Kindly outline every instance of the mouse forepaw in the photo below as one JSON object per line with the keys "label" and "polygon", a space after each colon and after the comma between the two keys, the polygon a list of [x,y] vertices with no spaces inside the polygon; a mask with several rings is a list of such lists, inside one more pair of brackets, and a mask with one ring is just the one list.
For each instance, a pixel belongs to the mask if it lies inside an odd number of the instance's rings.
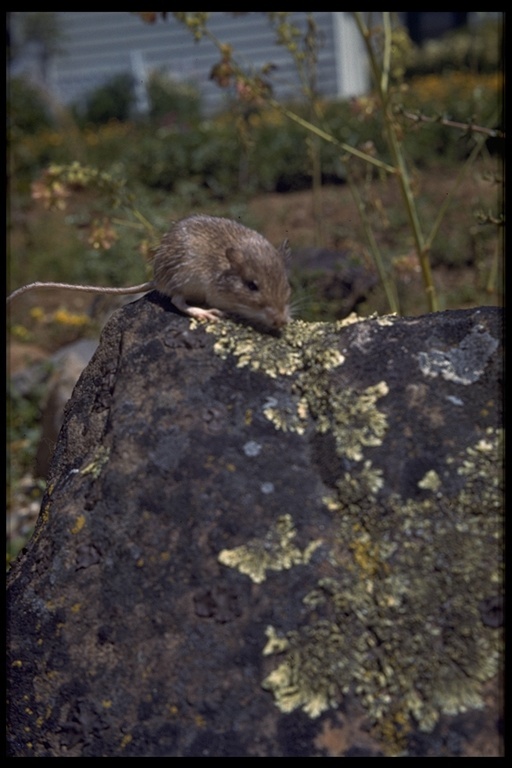
{"label": "mouse forepaw", "polygon": [[187,314],[197,319],[215,321],[225,316],[223,312],[219,310],[213,309],[206,309],[198,307],[187,307]]}
{"label": "mouse forepaw", "polygon": [[207,321],[216,321],[224,317],[224,313],[219,310],[213,309],[207,309],[199,307],[187,306],[185,310],[184,310],[186,314],[196,319]]}
{"label": "mouse forepaw", "polygon": [[225,316],[221,310],[215,309],[197,307],[188,305],[183,297],[179,295],[174,295],[171,299],[173,303],[179,310],[188,315],[197,319],[215,321]]}

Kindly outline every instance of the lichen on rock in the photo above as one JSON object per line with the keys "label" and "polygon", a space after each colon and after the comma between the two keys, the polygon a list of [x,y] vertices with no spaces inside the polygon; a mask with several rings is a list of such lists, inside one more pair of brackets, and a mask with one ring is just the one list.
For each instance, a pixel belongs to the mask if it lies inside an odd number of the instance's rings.
{"label": "lichen on rock", "polygon": [[[492,430],[463,456],[448,456],[443,474],[438,467],[427,469],[417,483],[419,499],[405,498],[398,493],[383,494],[383,472],[364,456],[366,448],[379,446],[388,434],[387,414],[377,408],[377,401],[389,393],[388,382],[381,380],[361,390],[341,385],[331,374],[345,362],[333,325],[293,323],[276,343],[254,336],[252,330],[230,334],[212,327],[218,338],[215,349],[219,355],[234,354],[240,366],[248,365],[273,377],[293,374],[292,397],[274,399],[264,407],[264,414],[277,429],[304,434],[308,424],[319,434],[332,434],[340,468],[334,491],[323,500],[335,519],[335,532],[327,559],[334,573],[321,581],[302,599],[311,617],[298,629],[281,634],[278,627],[269,626],[264,654],[282,660],[261,684],[273,693],[277,707],[287,713],[300,708],[312,718],[341,703],[345,691],[356,691],[372,720],[384,731],[407,732],[404,726],[412,717],[423,731],[432,729],[441,714],[454,714],[482,705],[481,684],[498,672],[502,633],[482,624],[477,606],[497,591],[501,578],[498,537],[501,490],[499,486],[500,436]],[[284,569],[307,558],[291,544],[293,525],[285,515],[265,538],[220,554],[219,559],[262,583],[267,569]],[[419,358],[423,374],[452,377],[454,365],[461,384],[475,380],[463,362],[486,342],[489,354],[495,350],[488,333],[474,332],[454,351],[444,354],[442,365],[426,365],[425,354]],[[443,480],[454,471],[465,479],[458,493],[449,496]],[[344,457],[353,463],[350,472],[341,468]],[[496,562],[492,575],[480,563]],[[485,498],[485,517],[480,505]]]}
{"label": "lichen on rock", "polygon": [[477,380],[482,374],[485,369],[487,362],[498,346],[498,340],[488,332],[482,324],[476,324],[470,331],[457,345],[447,346],[440,342],[434,347],[426,351],[420,351],[417,357],[419,366],[424,375],[432,377],[441,376],[446,379],[466,386]]}
{"label": "lichen on rock", "polygon": [[[262,683],[273,692],[278,707],[285,713],[299,707],[313,718],[341,703],[344,692],[354,689],[374,722],[389,733],[392,724],[405,735],[403,724],[414,718],[422,730],[431,730],[441,714],[457,714],[482,705],[481,684],[498,673],[503,634],[482,621],[479,607],[497,593],[503,578],[498,518],[502,497],[500,482],[500,433],[489,430],[484,448],[468,448],[461,467],[467,483],[452,499],[434,494],[418,502],[391,494],[383,508],[365,477],[361,480],[365,493],[355,493],[354,473],[339,480],[337,496],[328,497],[328,506],[337,519],[337,533],[331,551],[352,551],[352,558],[335,556],[328,559],[336,564],[334,576],[321,580],[302,602],[311,610],[310,620],[296,630],[283,634],[280,645],[268,642],[263,652],[282,660]],[[270,638],[279,636],[279,628],[269,628]],[[488,562],[495,562],[495,569],[489,574]]]}
{"label": "lichen on rock", "polygon": [[342,388],[330,376],[331,371],[343,365],[345,358],[339,349],[339,330],[357,321],[352,318],[336,324],[295,322],[288,326],[279,338],[265,337],[250,328],[237,328],[235,333],[229,333],[229,326],[217,326],[213,324],[207,327],[218,337],[213,349],[224,358],[230,354],[235,356],[238,366],[249,366],[274,378],[280,375],[297,375],[291,389],[296,399],[283,405],[277,402],[266,405],[263,412],[277,429],[303,434],[308,419],[312,418],[317,432],[331,431],[335,438],[339,454],[358,461],[362,459],[362,447],[379,444],[387,429],[386,416],[375,407],[376,401],[389,392],[386,382],[381,381],[360,392],[348,387]]}
{"label": "lichen on rock", "polygon": [[221,324],[214,323],[206,325],[205,329],[216,336],[214,351],[224,359],[231,355],[237,359],[237,367],[249,366],[252,370],[261,371],[270,377],[289,376],[306,368],[314,368],[319,366],[324,369],[335,367],[343,363],[344,357],[337,348],[338,332],[342,326],[356,322],[356,317],[336,324],[320,323],[308,323],[298,320],[285,327],[278,336],[260,333],[251,327],[239,325],[227,321]]}
{"label": "lichen on rock", "polygon": [[[10,756],[332,756],[406,754],[413,756],[498,754],[501,746],[500,664],[503,644],[502,494],[500,310],[491,308],[439,313],[420,318],[377,318],[334,324],[292,322],[276,337],[230,321],[202,325],[178,314],[167,299],[154,292],[113,316],[67,407],[36,532],[8,574],[9,662],[8,736]],[[418,351],[427,354],[427,370],[418,365]]]}
{"label": "lichen on rock", "polygon": [[291,515],[287,514],[277,519],[265,536],[260,539],[253,539],[246,544],[231,550],[223,550],[219,553],[218,560],[224,565],[235,568],[247,575],[256,583],[262,583],[265,579],[267,570],[279,571],[291,568],[296,565],[307,564],[315,550],[321,545],[322,540],[316,540],[309,543],[304,550],[300,550],[294,543],[296,532]]}

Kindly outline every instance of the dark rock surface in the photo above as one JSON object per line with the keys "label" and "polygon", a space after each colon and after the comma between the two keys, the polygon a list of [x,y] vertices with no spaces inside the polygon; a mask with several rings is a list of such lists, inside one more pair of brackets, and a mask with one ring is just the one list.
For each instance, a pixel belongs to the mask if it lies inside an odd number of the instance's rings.
{"label": "dark rock surface", "polygon": [[8,754],[12,756],[232,756],[497,755],[501,753],[502,554],[501,425],[502,312],[490,307],[407,319],[387,317],[334,324],[293,323],[277,338],[228,321],[202,327],[173,312],[170,304],[151,294],[117,312],[105,328],[99,348],[79,380],[65,414],[36,531],[8,575]]}

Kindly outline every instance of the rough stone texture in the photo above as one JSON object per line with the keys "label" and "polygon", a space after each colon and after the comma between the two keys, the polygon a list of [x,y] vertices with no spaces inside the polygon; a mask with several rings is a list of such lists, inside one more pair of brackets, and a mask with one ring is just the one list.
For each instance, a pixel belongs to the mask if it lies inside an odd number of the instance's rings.
{"label": "rough stone texture", "polygon": [[229,756],[500,755],[502,748],[501,655],[502,649],[501,310],[488,308],[448,312],[411,319],[385,317],[328,324],[294,322],[277,338],[231,322],[201,326],[173,312],[170,304],[153,293],[117,312],[105,328],[99,348],[79,380],[65,414],[36,531],[8,575],[8,739],[10,756]]}

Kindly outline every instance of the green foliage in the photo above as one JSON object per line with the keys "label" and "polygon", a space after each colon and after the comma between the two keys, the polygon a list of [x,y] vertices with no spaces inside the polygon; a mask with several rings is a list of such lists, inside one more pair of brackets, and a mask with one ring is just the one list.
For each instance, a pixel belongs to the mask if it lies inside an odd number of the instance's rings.
{"label": "green foliage", "polygon": [[23,492],[19,490],[23,484],[24,478],[33,477],[36,451],[41,437],[41,403],[44,393],[44,385],[40,380],[29,392],[22,394],[12,387],[8,379],[7,384],[7,427],[6,434],[7,456],[7,475],[6,479],[7,511],[6,525],[7,531],[7,541],[6,554],[8,563],[15,557],[32,532],[32,525],[28,530],[20,529],[17,524],[13,535],[10,530],[11,514],[16,514],[16,508],[20,503],[27,504],[27,500],[23,498]]}
{"label": "green foliage", "polygon": [[[257,191],[296,191],[302,189],[310,189],[312,185],[312,174],[309,138],[300,126],[282,119],[278,122],[269,114],[260,116],[252,131],[252,142],[249,153],[249,158],[252,177],[252,187]],[[318,149],[322,173],[332,181],[341,181],[345,177],[338,150],[329,144],[319,143]],[[295,109],[299,115],[303,110]]]}
{"label": "green foliage", "polygon": [[[89,119],[79,138],[82,162],[105,169],[122,163],[122,172],[133,187],[138,185],[177,194],[185,188],[190,193],[194,184],[201,198],[224,199],[232,195],[303,189],[311,186],[311,164],[308,152],[308,137],[302,126],[266,109],[243,110],[231,103],[227,111],[210,120],[198,120],[196,97],[186,92],[178,98],[165,93],[165,82],[157,77],[152,96],[154,120],[131,122],[112,121],[94,127]],[[420,109],[423,114],[485,124],[500,112],[501,74],[480,76],[453,73],[442,77],[430,76],[414,78],[394,101],[403,110]],[[51,162],[72,162],[76,157],[76,146],[69,145],[69,134],[54,126],[42,100],[37,100],[37,92],[23,82],[12,81],[11,114],[13,143],[10,157],[18,184],[23,178],[31,177]],[[389,163],[390,155],[385,141],[382,114],[371,96],[349,101],[333,101],[320,104],[320,126],[338,141],[359,148],[371,142],[377,157]],[[463,132],[437,122],[427,125],[414,125],[409,119],[401,118],[403,126],[403,143],[412,162],[423,167],[441,159],[448,164],[465,158],[474,144],[473,138],[463,137]],[[322,141],[319,145],[323,177],[342,180],[345,176],[342,154],[337,146]],[[293,103],[290,107],[296,114],[305,116],[305,108]],[[175,115],[176,119],[165,121],[164,115]],[[173,104],[176,110],[166,112]]]}
{"label": "green foliage", "polygon": [[23,76],[11,78],[8,84],[7,97],[7,109],[8,127],[11,141],[19,140],[25,135],[32,135],[38,132],[54,127],[55,123],[48,107],[48,103],[40,89],[29,83]]}
{"label": "green foliage", "polygon": [[157,137],[151,128],[141,129],[137,142],[125,149],[123,160],[129,178],[140,182],[152,189],[159,189],[169,192],[179,192],[184,183],[188,185],[193,180],[199,189],[209,189],[213,197],[223,197],[236,190],[237,164],[236,138],[233,130],[215,129],[207,122],[193,129],[182,131],[174,129],[160,132]]}
{"label": "green foliage", "polygon": [[487,73],[495,72],[501,68],[504,57],[504,52],[503,48],[504,40],[502,25],[499,20],[488,20],[473,27],[464,27],[447,33],[439,38],[428,40],[420,47],[413,47],[407,51],[404,60],[405,73],[408,78],[419,75],[442,74],[447,71],[465,71]]}
{"label": "green foliage", "polygon": [[[37,280],[37,272],[52,274],[54,279],[66,282],[118,284],[121,279],[130,282],[141,282],[145,279],[143,263],[134,251],[144,242],[143,235],[149,240],[154,236],[153,227],[142,212],[145,206],[145,196],[141,192],[136,203],[134,194],[128,191],[125,181],[114,174],[100,171],[75,162],[69,165],[50,165],[40,179],[32,184],[32,197],[38,200],[46,210],[44,216],[24,218],[16,230],[16,259],[11,260],[11,277],[15,285]],[[33,276],[31,269],[37,270]]]}
{"label": "green foliage", "polygon": [[44,392],[44,384],[40,382],[37,386],[33,386],[30,391],[23,395],[16,391],[7,381],[7,443],[16,446],[16,450],[12,457],[8,480],[19,479],[23,474],[33,471],[33,461],[36,448],[40,438],[41,431],[40,420],[41,416],[40,405]]}
{"label": "green foliage", "polygon": [[[496,127],[502,123],[502,96],[503,78],[502,73],[479,74],[452,71],[441,75],[429,75],[413,78],[407,82],[407,86],[400,95],[400,112],[419,112],[432,118],[444,118],[468,124]],[[426,125],[413,127],[410,121],[405,124],[404,146],[409,156],[418,167],[423,167],[432,162],[441,159],[451,162],[465,159],[474,147],[475,139],[470,130],[455,130],[451,126],[443,124],[439,121]]]}
{"label": "green foliage", "polygon": [[75,105],[74,111],[77,120],[82,127],[87,124],[100,125],[113,120],[125,121],[129,119],[135,99],[133,77],[129,74],[122,73],[114,76],[106,83],[93,91],[87,96],[83,105]]}
{"label": "green foliage", "polygon": [[163,73],[153,72],[148,81],[147,92],[150,105],[149,117],[157,123],[171,126],[182,126],[197,125],[200,121],[201,114],[199,93],[197,89],[186,83],[177,83]]}

